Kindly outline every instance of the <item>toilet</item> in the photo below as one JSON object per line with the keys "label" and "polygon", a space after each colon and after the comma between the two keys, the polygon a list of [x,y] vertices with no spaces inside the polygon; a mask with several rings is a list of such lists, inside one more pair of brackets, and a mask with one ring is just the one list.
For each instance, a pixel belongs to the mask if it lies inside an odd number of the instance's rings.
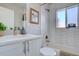
{"label": "toilet", "polygon": [[55,49],[48,47],[44,47],[40,49],[40,54],[43,56],[56,56],[56,52]]}

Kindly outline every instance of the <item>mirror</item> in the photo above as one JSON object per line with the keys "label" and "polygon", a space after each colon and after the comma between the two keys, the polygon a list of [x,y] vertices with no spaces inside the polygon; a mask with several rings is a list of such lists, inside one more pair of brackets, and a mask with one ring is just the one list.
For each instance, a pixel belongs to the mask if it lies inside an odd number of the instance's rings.
{"label": "mirror", "polygon": [[4,24],[4,26],[5,24],[7,28],[6,29],[5,34],[13,34],[13,31],[10,31],[10,28],[14,28],[14,11],[10,9],[3,7],[0,6],[0,22]]}

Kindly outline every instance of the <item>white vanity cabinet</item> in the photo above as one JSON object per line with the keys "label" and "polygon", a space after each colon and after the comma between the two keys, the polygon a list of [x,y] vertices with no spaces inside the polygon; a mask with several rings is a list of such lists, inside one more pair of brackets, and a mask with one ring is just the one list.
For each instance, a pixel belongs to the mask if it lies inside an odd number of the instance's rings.
{"label": "white vanity cabinet", "polygon": [[40,54],[40,50],[42,42],[42,40],[40,36],[30,35],[20,35],[16,36],[9,36],[1,37],[0,40],[0,56],[39,56]]}
{"label": "white vanity cabinet", "polygon": [[40,39],[33,39],[35,40],[30,40],[29,42],[29,46],[28,53],[29,51],[29,56],[40,56],[40,50],[42,42],[42,40]]}
{"label": "white vanity cabinet", "polygon": [[23,43],[14,43],[16,44],[12,44],[0,47],[0,56],[24,56],[25,55],[24,52],[24,47]]}
{"label": "white vanity cabinet", "polygon": [[0,47],[0,56],[26,56],[24,55],[29,56],[39,56],[40,54],[41,43],[41,39],[32,39],[34,40],[29,40],[24,42],[12,44]]}

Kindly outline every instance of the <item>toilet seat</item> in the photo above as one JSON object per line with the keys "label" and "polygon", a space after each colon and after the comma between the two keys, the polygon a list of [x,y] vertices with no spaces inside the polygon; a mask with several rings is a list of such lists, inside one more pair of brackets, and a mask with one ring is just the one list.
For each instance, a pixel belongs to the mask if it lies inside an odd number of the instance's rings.
{"label": "toilet seat", "polygon": [[55,49],[48,47],[44,47],[40,49],[40,53],[45,56],[55,56],[56,54],[56,53]]}

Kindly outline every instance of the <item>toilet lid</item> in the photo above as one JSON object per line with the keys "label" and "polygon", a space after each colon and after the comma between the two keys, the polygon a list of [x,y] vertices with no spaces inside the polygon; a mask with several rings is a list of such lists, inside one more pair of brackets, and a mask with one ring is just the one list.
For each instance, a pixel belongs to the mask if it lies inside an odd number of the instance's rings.
{"label": "toilet lid", "polygon": [[56,55],[56,53],[55,49],[48,47],[44,47],[40,49],[40,53],[44,55],[45,56],[52,56]]}

